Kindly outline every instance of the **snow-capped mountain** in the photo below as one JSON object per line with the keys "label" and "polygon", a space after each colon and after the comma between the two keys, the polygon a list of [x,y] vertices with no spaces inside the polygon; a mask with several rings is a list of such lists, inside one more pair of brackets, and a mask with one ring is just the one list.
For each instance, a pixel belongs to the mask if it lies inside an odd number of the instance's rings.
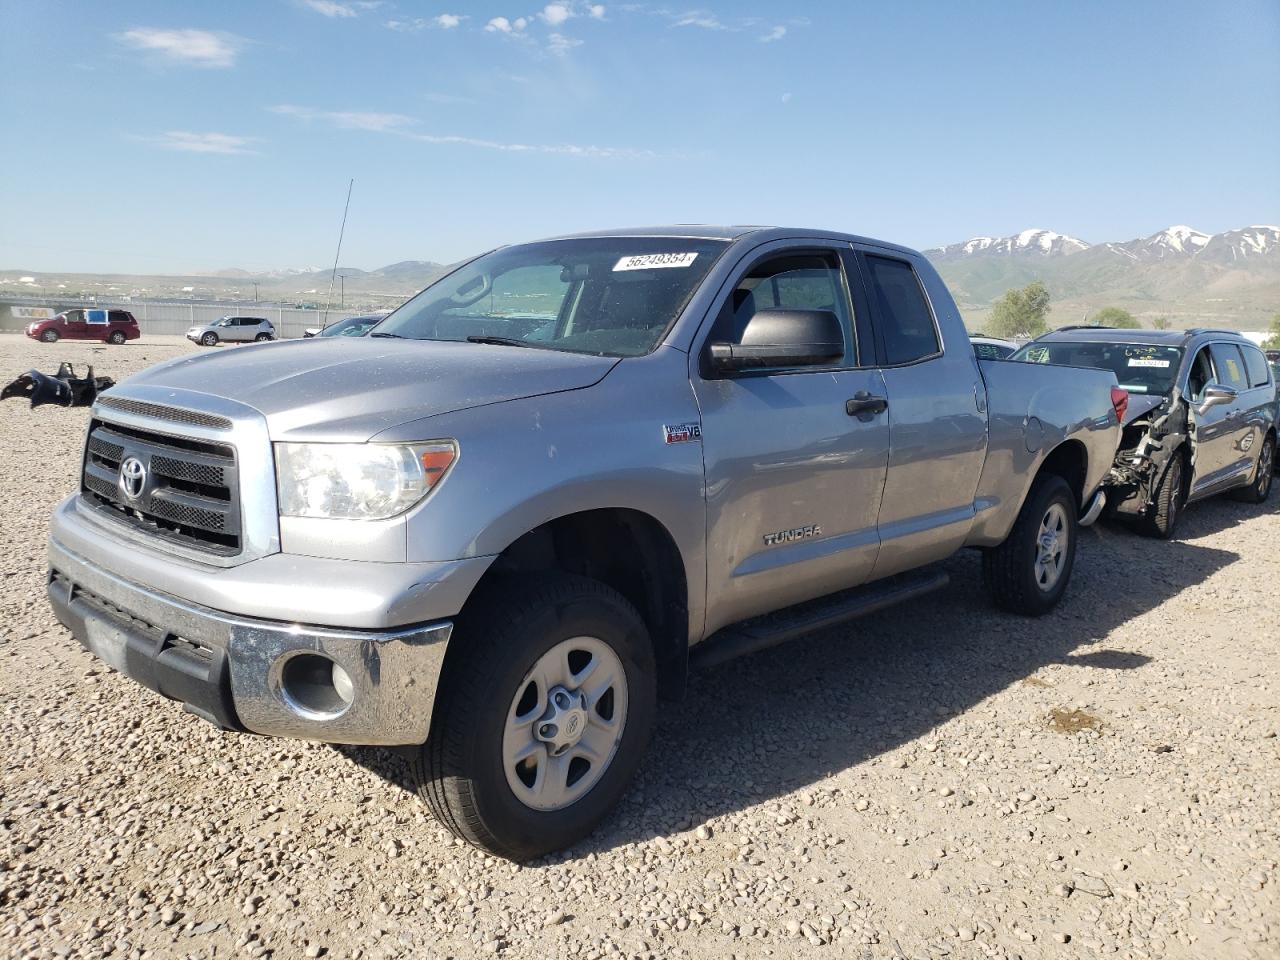
{"label": "snow-capped mountain", "polygon": [[976,254],[1005,255],[1029,254],[1034,255],[1069,255],[1087,249],[1090,245],[1076,238],[1039,228],[1031,228],[1012,236],[1000,238],[988,237],[975,237],[961,243],[953,244],[926,252],[936,259],[951,257],[971,256]]}
{"label": "snow-capped mountain", "polygon": [[926,251],[930,258],[939,261],[973,257],[1030,255],[1051,256],[1066,256],[1092,250],[1090,259],[1111,255],[1133,262],[1147,262],[1193,258],[1220,263],[1232,263],[1274,255],[1280,250],[1280,226],[1257,225],[1210,235],[1184,225],[1175,225],[1147,237],[1121,242],[1108,242],[1092,246],[1076,238],[1042,229],[1027,229],[1016,235],[1002,238],[980,237]]}
{"label": "snow-capped mountain", "polygon": [[1274,257],[1280,254],[1280,226],[1268,225],[1255,225],[1221,233],[1210,237],[1199,253],[1199,259],[1228,263],[1240,263],[1264,257]]}

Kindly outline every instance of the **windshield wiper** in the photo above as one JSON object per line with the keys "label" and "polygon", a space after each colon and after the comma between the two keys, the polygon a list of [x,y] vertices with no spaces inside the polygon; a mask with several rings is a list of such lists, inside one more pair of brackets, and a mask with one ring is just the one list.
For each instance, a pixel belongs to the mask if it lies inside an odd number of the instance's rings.
{"label": "windshield wiper", "polygon": [[471,335],[466,337],[466,341],[470,343],[483,344],[501,345],[521,347],[529,347],[534,345],[523,340],[498,336],[482,335]]}
{"label": "windshield wiper", "polygon": [[389,338],[406,339],[402,335],[394,333],[388,332],[374,331],[369,334],[370,337],[379,338]]}

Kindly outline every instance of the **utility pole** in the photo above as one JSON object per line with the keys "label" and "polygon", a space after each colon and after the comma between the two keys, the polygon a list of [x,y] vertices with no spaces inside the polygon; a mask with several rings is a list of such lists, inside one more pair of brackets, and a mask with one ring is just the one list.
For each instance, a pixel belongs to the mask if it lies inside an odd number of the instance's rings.
{"label": "utility pole", "polygon": [[258,292],[258,282],[253,280],[254,294],[254,299],[256,303],[259,299]]}

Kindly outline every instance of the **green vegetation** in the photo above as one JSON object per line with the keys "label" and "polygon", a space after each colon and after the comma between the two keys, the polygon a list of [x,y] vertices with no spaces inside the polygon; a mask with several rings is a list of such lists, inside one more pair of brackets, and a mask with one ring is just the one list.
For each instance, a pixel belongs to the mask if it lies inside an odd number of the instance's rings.
{"label": "green vegetation", "polygon": [[990,336],[1007,338],[1035,337],[1047,331],[1046,317],[1050,307],[1050,294],[1042,282],[1037,280],[1020,289],[1010,289],[996,302],[985,325]]}
{"label": "green vegetation", "polygon": [[1168,316],[1160,316],[1153,319],[1152,324],[1153,329],[1160,330],[1169,330],[1172,326],[1172,322]]}
{"label": "green vegetation", "polygon": [[1269,330],[1269,336],[1263,345],[1265,349],[1280,349],[1280,313],[1276,313],[1272,318]]}
{"label": "green vegetation", "polygon": [[1092,319],[1092,322],[1098,325],[1123,329],[1140,329],[1142,324],[1128,311],[1115,307],[1106,307],[1097,312]]}

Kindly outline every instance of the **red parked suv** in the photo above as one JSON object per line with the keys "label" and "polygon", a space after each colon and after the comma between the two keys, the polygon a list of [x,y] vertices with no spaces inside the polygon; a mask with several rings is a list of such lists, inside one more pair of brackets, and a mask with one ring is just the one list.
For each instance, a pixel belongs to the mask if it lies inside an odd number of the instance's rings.
{"label": "red parked suv", "polygon": [[60,339],[97,340],[119,345],[140,337],[140,332],[136,319],[128,311],[113,309],[71,309],[63,312],[51,319],[34,321],[26,327],[26,336],[52,344]]}

